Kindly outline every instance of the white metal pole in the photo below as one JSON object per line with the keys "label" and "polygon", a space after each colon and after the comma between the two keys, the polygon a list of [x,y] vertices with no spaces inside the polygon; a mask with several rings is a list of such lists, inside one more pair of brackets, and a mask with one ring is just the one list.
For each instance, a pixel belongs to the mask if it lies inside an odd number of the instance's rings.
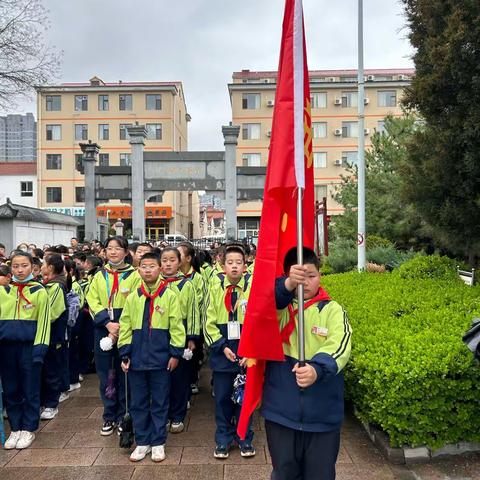
{"label": "white metal pole", "polygon": [[[300,366],[304,366],[305,362],[305,339],[304,316],[304,285],[300,284],[297,288],[298,310],[298,349],[299,357],[298,357]],[[302,205],[303,197],[303,190],[300,186],[298,189],[297,210],[297,262],[299,265],[303,265],[303,203]]]}
{"label": "white metal pole", "polygon": [[365,89],[363,43],[363,0],[358,0],[358,231],[357,235],[358,253],[358,271],[364,271],[366,262],[366,243],[365,210],[365,145],[364,122],[365,117],[364,108]]}

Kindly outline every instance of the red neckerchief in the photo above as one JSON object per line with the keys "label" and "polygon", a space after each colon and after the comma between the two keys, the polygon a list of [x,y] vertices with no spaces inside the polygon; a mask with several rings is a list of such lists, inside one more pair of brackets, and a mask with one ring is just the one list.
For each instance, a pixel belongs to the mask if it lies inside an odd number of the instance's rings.
{"label": "red neckerchief", "polygon": [[224,303],[228,313],[234,313],[236,309],[236,305],[232,305],[232,295],[233,291],[237,288],[240,288],[238,284],[236,285],[231,284],[227,286],[225,290],[225,294]]}
{"label": "red neckerchief", "polygon": [[185,278],[189,279],[193,277],[196,272],[192,269],[189,273],[185,274],[184,275]]}
{"label": "red neckerchief", "polygon": [[28,298],[26,298],[23,292],[24,288],[32,286],[33,285],[27,282],[25,283],[21,283],[12,281],[10,285],[16,286],[18,289],[18,293],[19,299],[17,307],[17,317],[20,318],[20,306],[21,300],[24,300],[28,305],[32,304]]}
{"label": "red neckerchief", "polygon": [[[289,315],[289,319],[288,323],[284,326],[280,333],[281,335],[282,342],[290,346],[290,337],[294,330],[296,325],[295,318],[298,312],[298,308],[294,310],[292,304],[289,304],[288,307]],[[320,288],[316,296],[307,301],[304,305],[304,310],[306,310],[311,306],[321,301],[330,300],[328,293],[324,289]]]}
{"label": "red neckerchief", "polygon": [[150,299],[149,312],[149,331],[151,335],[152,323],[152,318],[154,310],[154,302],[156,297],[160,296],[170,282],[162,281],[156,291],[151,295],[145,288],[144,284],[142,283],[140,288],[143,295],[148,299]]}
{"label": "red neckerchief", "polygon": [[120,272],[116,270],[111,270],[107,268],[105,268],[106,272],[113,275],[113,283],[108,301],[108,305],[109,309],[112,306],[114,297],[117,292],[118,292],[119,288],[119,275],[124,272]]}

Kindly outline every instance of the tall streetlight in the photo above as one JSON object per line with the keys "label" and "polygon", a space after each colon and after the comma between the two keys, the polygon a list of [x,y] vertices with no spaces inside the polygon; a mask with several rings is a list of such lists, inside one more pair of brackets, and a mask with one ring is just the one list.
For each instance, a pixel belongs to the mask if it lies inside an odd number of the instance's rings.
{"label": "tall streetlight", "polygon": [[364,271],[366,263],[366,238],[365,215],[365,155],[364,108],[365,89],[363,43],[363,0],[358,0],[358,175],[358,229],[357,234],[358,256],[358,271]]}

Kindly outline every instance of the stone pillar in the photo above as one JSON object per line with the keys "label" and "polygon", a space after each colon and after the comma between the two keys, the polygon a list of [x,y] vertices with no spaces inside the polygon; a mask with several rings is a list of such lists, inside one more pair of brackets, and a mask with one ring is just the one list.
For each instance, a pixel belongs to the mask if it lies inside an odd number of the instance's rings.
{"label": "stone pillar", "polygon": [[91,140],[87,143],[80,143],[79,145],[83,154],[83,165],[85,184],[85,241],[91,241],[97,238],[97,222],[96,211],[95,188],[95,168],[97,156],[100,148],[96,143],[92,143]]}
{"label": "stone pillar", "polygon": [[238,138],[240,127],[235,126],[230,123],[230,125],[221,127],[224,138],[225,152],[225,194],[226,216],[226,240],[237,240],[237,183],[236,160],[236,147],[238,143]]}
{"label": "stone pillar", "polygon": [[143,164],[144,141],[147,135],[147,131],[144,125],[138,125],[137,121],[135,125],[127,128],[128,134],[130,138],[131,149],[132,193],[132,232],[134,241],[145,242],[145,211],[144,188],[144,162]]}
{"label": "stone pillar", "polygon": [[122,222],[120,218],[119,218],[115,224],[114,223],[115,234],[118,236],[123,236],[124,223]]}

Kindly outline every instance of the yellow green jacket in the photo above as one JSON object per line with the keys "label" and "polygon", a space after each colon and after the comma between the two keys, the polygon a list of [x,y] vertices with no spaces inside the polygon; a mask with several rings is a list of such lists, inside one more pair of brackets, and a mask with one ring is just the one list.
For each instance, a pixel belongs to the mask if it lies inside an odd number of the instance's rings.
{"label": "yellow green jacket", "polygon": [[44,284],[50,300],[50,313],[51,327],[50,344],[56,344],[64,342],[68,339],[67,334],[67,330],[68,312],[65,286],[63,284],[56,282]]}
{"label": "yellow green jacket", "polygon": [[[129,357],[131,362],[130,367],[134,370],[166,369],[170,356],[180,358],[183,354],[184,347],[186,342],[186,334],[180,311],[180,305],[177,294],[171,288],[165,288],[161,294],[154,299],[154,308],[150,327],[150,320],[149,316],[151,300],[144,296],[140,287],[130,294],[125,303],[120,319],[120,330],[118,344],[120,357]],[[153,294],[159,284],[150,289],[144,284],[146,290]]]}
{"label": "yellow green jacket", "polygon": [[0,349],[2,343],[19,342],[26,342],[33,343],[33,362],[42,362],[49,347],[51,326],[50,317],[50,304],[48,295],[43,285],[35,281],[29,281],[23,292],[24,296],[28,299],[29,303],[20,298],[18,294],[18,287],[11,285],[4,287],[0,287]]}

